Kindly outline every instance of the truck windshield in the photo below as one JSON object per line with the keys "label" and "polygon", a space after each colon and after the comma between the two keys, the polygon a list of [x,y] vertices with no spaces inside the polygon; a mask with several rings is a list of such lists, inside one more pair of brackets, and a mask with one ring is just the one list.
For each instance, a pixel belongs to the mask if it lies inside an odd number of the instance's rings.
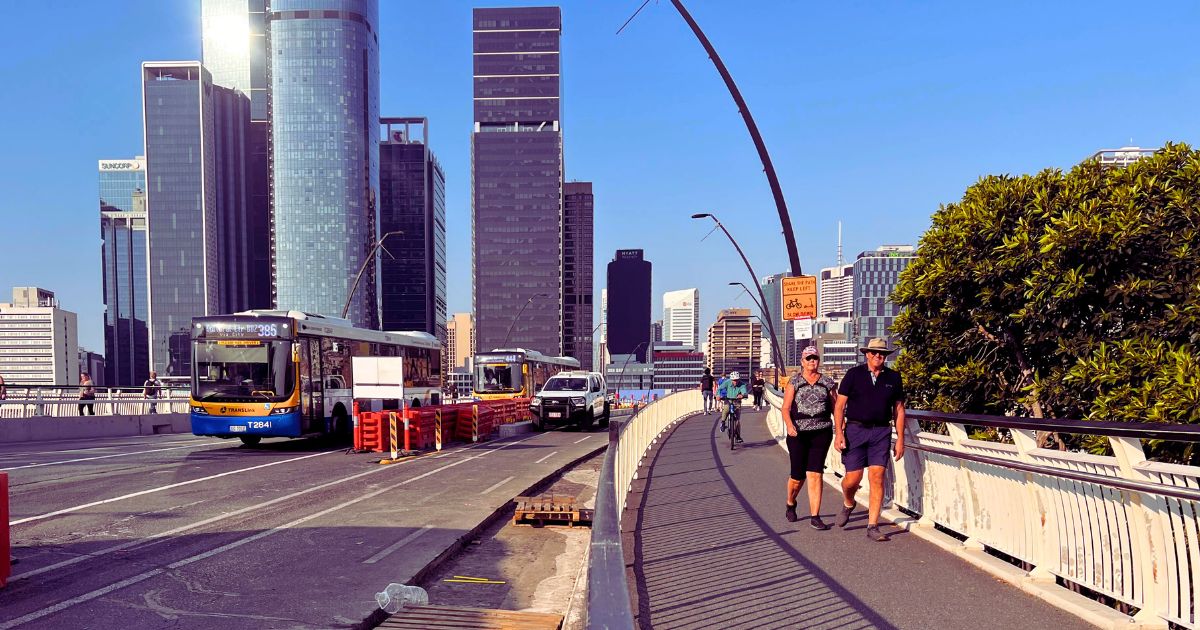
{"label": "truck windshield", "polygon": [[232,340],[196,340],[193,349],[193,373],[195,377],[193,384],[193,399],[200,401],[285,401],[292,393],[293,374],[290,341]]}
{"label": "truck windshield", "polygon": [[522,376],[520,370],[520,364],[497,363],[477,364],[475,377],[476,391],[480,393],[505,392],[511,392],[520,390],[522,386]]}
{"label": "truck windshield", "polygon": [[588,391],[588,379],[579,377],[557,377],[549,380],[545,386],[545,390],[550,391],[570,391],[583,392]]}

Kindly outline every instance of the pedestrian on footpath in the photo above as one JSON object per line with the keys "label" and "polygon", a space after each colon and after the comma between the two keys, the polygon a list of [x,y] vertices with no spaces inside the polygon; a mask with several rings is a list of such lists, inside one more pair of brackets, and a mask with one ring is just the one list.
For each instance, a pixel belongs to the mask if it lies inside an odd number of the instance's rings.
{"label": "pedestrian on footpath", "polygon": [[763,404],[763,398],[765,385],[765,381],[761,371],[758,371],[755,375],[751,382],[751,388],[753,396],[753,404],[756,411],[760,410]]}
{"label": "pedestrian on footpath", "polygon": [[7,392],[5,383],[4,378],[0,375],[0,400],[4,400],[7,396]]}
{"label": "pedestrian on footpath", "polygon": [[714,401],[713,401],[715,390],[715,380],[711,373],[711,368],[705,367],[698,386],[702,394],[703,406],[703,413],[706,415],[715,410]]}
{"label": "pedestrian on footpath", "polygon": [[889,539],[877,526],[882,506],[884,474],[891,445],[892,421],[894,417],[897,436],[893,456],[898,462],[904,454],[905,394],[900,373],[884,365],[886,356],[892,352],[884,338],[874,338],[858,350],[865,355],[865,363],[850,368],[840,383],[834,411],[835,434],[834,447],[841,451],[846,473],[842,481],[843,505],[835,520],[839,527],[845,527],[855,506],[855,495],[860,486],[865,467],[870,482],[867,536],[876,541],[885,541]]}
{"label": "pedestrian on footpath", "polygon": [[157,399],[161,396],[162,382],[158,380],[156,371],[151,371],[148,378],[143,385],[143,396],[149,401],[148,414],[153,414],[157,413]]}
{"label": "pedestrian on footpath", "polygon": [[790,473],[787,485],[787,504],[785,516],[789,522],[797,522],[796,511],[798,495],[806,480],[811,528],[824,531],[830,528],[819,516],[823,488],[822,475],[826,457],[833,439],[832,420],[836,387],[832,378],[819,372],[819,351],[813,346],[807,346],[801,353],[801,371],[790,382],[785,392],[782,407],[786,436],[785,440],[790,460]]}
{"label": "pedestrian on footpath", "polygon": [[81,373],[80,377],[79,394],[80,403],[78,405],[78,411],[80,416],[85,416],[85,407],[89,415],[95,416],[94,406],[95,392],[95,388],[91,379],[88,373]]}

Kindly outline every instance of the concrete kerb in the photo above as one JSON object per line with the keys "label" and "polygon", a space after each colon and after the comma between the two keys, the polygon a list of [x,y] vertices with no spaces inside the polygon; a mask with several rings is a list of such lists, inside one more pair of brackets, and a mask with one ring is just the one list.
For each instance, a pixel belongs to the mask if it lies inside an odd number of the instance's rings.
{"label": "concrete kerb", "polygon": [[[604,445],[591,450],[561,466],[514,496],[483,519],[474,527],[459,537],[437,556],[409,578],[406,584],[419,584],[425,581],[473,540],[501,519],[505,518],[516,496],[526,496],[539,493],[555,482],[567,471],[606,450],[609,445],[606,441]],[[352,626],[353,630],[371,630],[384,622],[391,615],[377,608],[357,625]]]}

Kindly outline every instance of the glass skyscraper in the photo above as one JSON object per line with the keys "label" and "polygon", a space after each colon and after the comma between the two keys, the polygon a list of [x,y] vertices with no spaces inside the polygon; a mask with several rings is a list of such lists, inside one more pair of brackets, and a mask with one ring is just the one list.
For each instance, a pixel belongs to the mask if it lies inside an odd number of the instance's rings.
{"label": "glass skyscraper", "polygon": [[189,375],[189,331],[192,317],[218,313],[219,229],[215,153],[216,126],[211,78],[198,62],[143,62],[143,109],[147,183],[147,207],[150,343],[150,366],[161,375]]}
{"label": "glass skyscraper", "polygon": [[865,251],[859,254],[853,265],[852,341],[857,342],[861,348],[872,338],[880,337],[888,340],[889,346],[894,344],[891,333],[891,325],[901,309],[892,301],[891,296],[898,282],[899,275],[917,256],[915,248],[909,245],[885,245],[874,251]]}
{"label": "glass skyscraper", "polygon": [[643,259],[643,249],[617,250],[614,260],[607,265],[607,350],[610,355],[627,354],[636,354],[638,362],[645,363],[651,349],[651,282],[652,266],[650,262]]}
{"label": "glass skyscraper", "polygon": [[581,366],[592,366],[593,296],[593,272],[594,198],[591,182],[569,182],[564,184],[563,223],[563,354],[579,359]]}
{"label": "glass skyscraper", "polygon": [[[235,164],[244,168],[243,182],[237,186],[236,194],[244,198],[234,223],[237,231],[224,236],[229,246],[223,259],[226,268],[225,275],[233,274],[230,288],[221,287],[226,311],[272,307],[270,215],[270,124],[268,71],[270,23],[266,0],[201,0],[202,64],[211,73],[213,84],[238,92],[248,100],[249,120],[244,122],[243,137],[237,145],[228,147],[225,152],[235,151],[241,155],[232,163],[223,156],[218,157],[218,163],[225,172]],[[231,113],[238,112],[241,106],[231,102],[223,109]],[[220,193],[226,200],[233,191]]]}
{"label": "glass skyscraper", "polygon": [[[270,7],[270,74],[273,200],[272,204],[274,297],[276,307],[333,316],[340,316],[355,275],[370,253],[377,237],[377,201],[379,192],[378,125],[379,118],[378,9],[377,0],[272,0]],[[347,317],[360,327],[378,328],[378,277],[372,263],[352,300]]]}
{"label": "glass skyscraper", "polygon": [[560,51],[561,11],[558,7],[473,9],[474,130],[472,136],[473,301],[478,351],[488,351],[502,346],[527,348],[555,356],[562,352],[562,197],[563,164],[560,119]]}
{"label": "glass skyscraper", "polygon": [[380,145],[380,236],[397,230],[404,233],[388,237],[383,246],[392,255],[380,257],[381,316],[383,329],[393,331],[424,331],[446,340],[446,247],[445,178],[442,169],[428,146],[428,121],[424,118],[385,118],[380,121],[385,127],[385,139]]}
{"label": "glass skyscraper", "polygon": [[101,221],[103,276],[105,366],[103,383],[110,386],[140,386],[146,378],[149,366],[146,208],[145,204],[146,174],[145,159],[99,160],[99,201]]}

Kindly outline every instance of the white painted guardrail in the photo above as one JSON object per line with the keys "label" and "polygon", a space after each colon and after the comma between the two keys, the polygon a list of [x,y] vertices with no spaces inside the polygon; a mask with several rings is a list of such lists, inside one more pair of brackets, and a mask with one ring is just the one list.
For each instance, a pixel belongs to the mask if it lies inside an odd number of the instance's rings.
{"label": "white painted guardrail", "polygon": [[187,413],[189,409],[189,390],[163,388],[161,398],[146,398],[141,387],[130,388],[94,387],[96,399],[79,400],[79,386],[19,386],[7,385],[5,398],[0,400],[0,418],[59,417],[79,416],[79,403],[90,404],[95,415],[148,415],[152,403],[156,406],[156,413]]}
{"label": "white painted guardrail", "polygon": [[[909,410],[905,458],[888,469],[886,502],[917,517],[919,526],[938,526],[964,537],[966,548],[995,550],[1025,565],[1028,579],[1054,583],[1058,577],[1137,609],[1131,620],[1147,627],[1165,627],[1168,622],[1189,628],[1200,628],[1200,467],[1146,461],[1142,439],[1200,442],[1200,426],[1055,420],[936,413]],[[1108,456],[1037,448],[1037,430],[1106,437],[1113,453]],[[781,397],[768,389],[768,426],[779,441],[783,440]],[[1007,431],[1013,443],[969,439],[968,427],[991,427]],[[827,462],[827,472],[843,473],[840,454],[831,449]],[[923,431],[919,425],[945,427],[946,434]]]}

